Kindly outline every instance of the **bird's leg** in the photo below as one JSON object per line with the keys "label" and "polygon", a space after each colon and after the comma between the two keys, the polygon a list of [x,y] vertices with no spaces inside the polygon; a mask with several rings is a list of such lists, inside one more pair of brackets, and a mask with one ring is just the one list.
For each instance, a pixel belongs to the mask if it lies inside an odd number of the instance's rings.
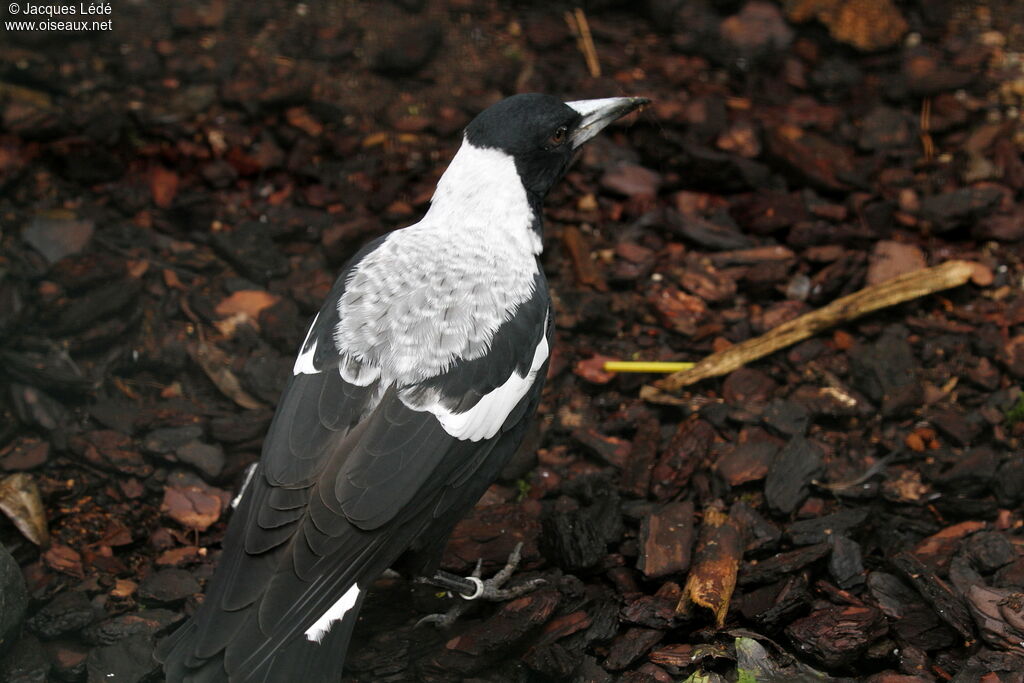
{"label": "bird's leg", "polygon": [[491,601],[501,601],[515,598],[529,592],[544,583],[544,579],[533,579],[513,588],[502,587],[511,577],[521,560],[522,543],[517,543],[505,566],[489,579],[485,580],[480,579],[482,561],[478,561],[473,573],[468,577],[460,577],[440,570],[432,577],[421,577],[416,581],[445,589],[454,592],[464,599],[444,614],[431,614],[418,621],[417,626],[430,622],[441,628],[448,628],[469,608],[471,601],[479,599]]}

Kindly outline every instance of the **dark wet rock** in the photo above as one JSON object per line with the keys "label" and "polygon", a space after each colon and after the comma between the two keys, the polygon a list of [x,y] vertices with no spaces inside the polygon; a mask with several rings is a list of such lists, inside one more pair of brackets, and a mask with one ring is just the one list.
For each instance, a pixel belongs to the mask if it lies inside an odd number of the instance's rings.
{"label": "dark wet rock", "polygon": [[65,634],[73,633],[91,624],[95,617],[95,613],[92,604],[84,592],[76,590],[69,590],[61,593],[28,619],[27,626],[32,632],[44,639],[53,639]]}

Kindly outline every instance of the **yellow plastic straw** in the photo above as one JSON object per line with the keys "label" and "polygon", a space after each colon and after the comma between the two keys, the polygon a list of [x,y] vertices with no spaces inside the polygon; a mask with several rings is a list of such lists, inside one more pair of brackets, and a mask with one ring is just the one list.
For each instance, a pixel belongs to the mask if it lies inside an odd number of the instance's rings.
{"label": "yellow plastic straw", "polygon": [[609,361],[604,363],[603,369],[607,372],[654,373],[671,373],[691,369],[695,364],[691,362],[666,362],[644,361]]}

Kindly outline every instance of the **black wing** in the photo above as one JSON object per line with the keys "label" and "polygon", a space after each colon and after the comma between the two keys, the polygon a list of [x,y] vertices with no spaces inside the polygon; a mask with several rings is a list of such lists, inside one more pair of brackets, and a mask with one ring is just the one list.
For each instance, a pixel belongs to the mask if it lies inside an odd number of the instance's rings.
{"label": "black wing", "polygon": [[[459,413],[471,410],[514,373],[526,376],[540,344],[550,343],[549,304],[544,278],[538,274],[534,293],[496,333],[490,355],[456,365],[420,387],[355,386],[342,379],[332,334],[337,321],[336,304],[345,286],[343,273],[309,333],[303,351],[317,343],[313,372],[294,375],[283,395],[266,440],[260,463],[228,529],[220,564],[208,588],[205,603],[193,620],[160,646],[169,680],[286,680],[336,680],[365,588],[409,547],[435,547],[486,488],[521,441],[525,425],[537,404],[547,365],[546,359],[523,396],[505,411],[493,436],[476,441],[453,437],[434,413],[416,407],[416,396],[437,395],[446,409]],[[316,642],[306,638],[308,630],[355,585],[359,588],[355,605]]]}

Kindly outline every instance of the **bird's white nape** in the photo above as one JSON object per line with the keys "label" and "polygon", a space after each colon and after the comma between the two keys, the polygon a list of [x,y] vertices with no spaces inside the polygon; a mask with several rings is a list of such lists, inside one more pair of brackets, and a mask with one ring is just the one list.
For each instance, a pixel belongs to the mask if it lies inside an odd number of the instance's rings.
{"label": "bird's white nape", "polygon": [[320,644],[335,622],[341,621],[347,612],[355,606],[361,590],[357,584],[353,584],[339,600],[333,605],[311,626],[304,633],[306,640]]}
{"label": "bird's white nape", "polygon": [[532,255],[540,254],[543,247],[540,235],[532,229],[535,217],[513,157],[500,149],[476,146],[464,137],[462,144],[438,183],[424,222],[455,228],[469,222],[468,227],[484,231],[499,231],[504,239],[512,238],[522,242],[522,248]]}

